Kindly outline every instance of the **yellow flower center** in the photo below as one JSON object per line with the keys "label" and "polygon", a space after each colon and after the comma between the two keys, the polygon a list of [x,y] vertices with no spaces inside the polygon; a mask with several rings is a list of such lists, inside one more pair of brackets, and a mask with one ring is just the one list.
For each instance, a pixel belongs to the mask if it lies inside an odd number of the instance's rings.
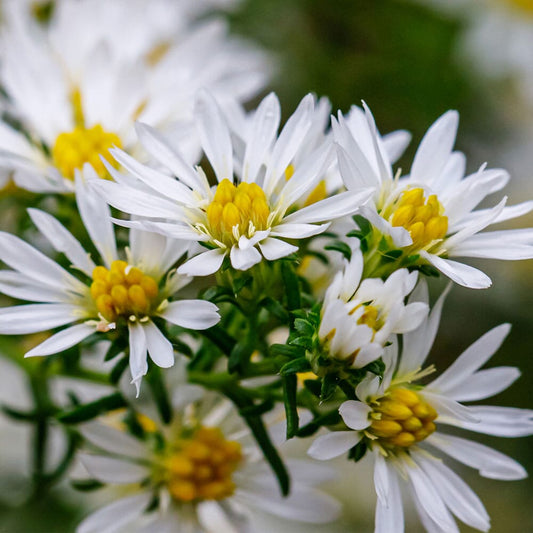
{"label": "yellow flower center", "polygon": [[415,391],[405,388],[394,388],[388,394],[379,400],[371,415],[372,421],[371,425],[367,430],[377,442],[387,448],[406,448],[417,442],[424,440],[435,431],[436,427],[434,421],[438,415],[435,409],[422,399]]}
{"label": "yellow flower center", "polygon": [[81,169],[85,163],[90,163],[99,176],[103,178],[108,178],[108,173],[103,163],[100,158],[101,155],[110,163],[118,169],[118,164],[114,160],[108,150],[114,146],[121,148],[122,144],[120,139],[116,134],[104,131],[101,125],[98,124],[89,129],[81,126],[76,126],[74,130],[67,133],[62,133],[58,136],[52,149],[52,157],[55,165],[63,175],[69,179],[74,180],[75,169]]}
{"label": "yellow flower center", "polygon": [[145,274],[138,268],[129,266],[125,261],[115,260],[109,270],[102,266],[97,266],[93,271],[93,280],[90,291],[99,313],[109,322],[115,322],[120,315],[128,319],[133,316],[139,318],[149,315],[158,301],[159,292],[157,283],[152,277]]}
{"label": "yellow flower center", "polygon": [[162,470],[159,474],[172,497],[179,502],[196,502],[204,500],[220,500],[231,496],[236,488],[231,476],[243,459],[241,446],[238,442],[226,440],[219,428],[212,428],[200,427],[191,437],[179,440],[174,449],[163,461]]}
{"label": "yellow flower center", "polygon": [[389,220],[393,226],[397,227],[401,226],[408,230],[413,241],[412,247],[418,249],[424,248],[433,242],[444,238],[448,229],[448,217],[443,215],[444,209],[436,195],[430,195],[426,199],[423,188],[415,188],[404,191],[395,205],[393,213]]}
{"label": "yellow flower center", "polygon": [[237,186],[227,179],[223,179],[218,186],[213,199],[207,208],[208,231],[214,240],[229,247],[236,243],[241,235],[253,236],[256,231],[260,231],[267,228],[270,211],[264,191],[255,183],[241,183]]}
{"label": "yellow flower center", "polygon": [[528,13],[529,15],[533,15],[533,0],[507,0],[507,4],[508,3],[517,8]]}

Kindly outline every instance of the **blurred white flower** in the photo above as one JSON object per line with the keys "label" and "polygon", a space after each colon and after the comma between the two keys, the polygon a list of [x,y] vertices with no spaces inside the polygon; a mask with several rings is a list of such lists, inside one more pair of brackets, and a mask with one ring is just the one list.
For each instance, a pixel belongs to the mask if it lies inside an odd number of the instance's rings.
{"label": "blurred white flower", "polygon": [[229,37],[223,20],[215,19],[193,24],[187,11],[195,10],[192,2],[172,2],[168,0],[146,1],[69,0],[58,2],[48,25],[39,25],[20,2],[9,1],[5,4],[6,22],[2,27],[0,81],[8,96],[10,113],[17,119],[27,135],[22,134],[5,121],[0,122],[0,168],[13,172],[17,186],[38,192],[68,192],[74,190],[74,173],[88,161],[102,177],[109,177],[100,157],[112,162],[107,149],[116,146],[140,155],[134,131],[135,120],[142,120],[177,139],[191,161],[198,157],[198,142],[191,123],[194,95],[199,88],[208,87],[221,101],[248,100],[263,87],[270,70],[264,56],[252,46]]}
{"label": "blurred white flower", "polygon": [[[376,533],[403,532],[404,524],[400,484],[408,487],[421,519],[428,531],[458,531],[452,515],[474,528],[485,531],[490,528],[489,518],[480,500],[466,484],[432,452],[436,449],[461,462],[478,470],[482,476],[494,479],[510,480],[525,478],[527,473],[516,461],[484,445],[441,432],[441,425],[453,426],[490,435],[509,437],[525,436],[533,434],[533,410],[477,405],[468,407],[458,402],[481,400],[497,394],[512,384],[521,375],[517,368],[501,367],[479,370],[500,346],[511,328],[505,324],[494,328],[469,347],[443,374],[425,386],[414,382],[433,372],[433,368],[420,370],[434,342],[445,294],[443,294],[428,317],[417,330],[404,334],[402,354],[398,361],[397,342],[388,347],[384,356],[386,370],[382,381],[369,373],[355,390],[360,401],[350,400],[342,404],[339,411],[348,430],[332,432],[318,437],[309,449],[310,456],[323,460],[338,456],[357,446],[368,448],[375,458],[374,479],[377,496]],[[410,299],[427,302],[427,288],[422,284]]]}
{"label": "blurred white flower", "polygon": [[298,460],[288,464],[292,477],[292,488],[288,497],[283,497],[273,475],[253,441],[229,402],[216,402],[213,407],[205,399],[174,412],[174,418],[170,426],[164,428],[149,419],[143,418],[144,437],[136,438],[123,431],[95,422],[79,427],[85,438],[96,447],[95,453],[84,453],[80,457],[90,476],[103,483],[128,486],[129,496],[119,499],[89,515],[78,527],[78,533],[105,532],[127,527],[145,531],[172,532],[178,527],[195,533],[244,532],[250,531],[254,510],[258,509],[289,520],[323,524],[336,519],[339,514],[339,503],[313,487],[331,477],[332,472],[308,461]]}

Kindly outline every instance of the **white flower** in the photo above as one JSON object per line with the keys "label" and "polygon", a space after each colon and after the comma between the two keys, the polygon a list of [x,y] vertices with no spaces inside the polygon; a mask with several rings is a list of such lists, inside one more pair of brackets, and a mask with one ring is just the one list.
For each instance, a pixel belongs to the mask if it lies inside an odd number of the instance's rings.
{"label": "white flower", "polygon": [[78,533],[102,533],[124,528],[137,530],[139,524],[151,531],[170,532],[178,528],[197,533],[216,533],[223,531],[242,533],[252,530],[251,521],[255,508],[285,519],[311,523],[328,523],[339,516],[339,503],[313,487],[317,484],[331,478],[332,472],[307,461],[297,460],[289,464],[292,477],[292,489],[288,497],[283,497],[272,473],[229,402],[217,402],[213,408],[207,407],[204,400],[175,413],[172,424],[164,428],[146,417],[141,419],[145,432],[145,439],[136,438],[98,422],[93,422],[80,427],[83,436],[98,449],[98,454],[82,454],[80,458],[91,477],[103,483],[127,485],[130,495],[116,501],[89,515],[78,527]]}
{"label": "white flower", "polygon": [[[385,358],[388,364],[383,380],[369,374],[357,387],[356,394],[360,401],[350,400],[342,404],[339,410],[344,422],[351,430],[334,432],[318,437],[309,450],[310,456],[320,459],[328,459],[342,454],[360,443],[371,450],[375,459],[374,480],[378,499],[376,513],[376,533],[403,532],[403,516],[400,483],[408,487],[421,519],[428,531],[458,531],[452,515],[469,525],[482,531],[489,530],[489,518],[480,500],[466,484],[432,452],[436,449],[466,465],[476,468],[483,477],[506,480],[525,478],[527,474],[517,462],[485,445],[441,432],[442,426],[453,426],[490,435],[509,437],[532,435],[533,431],[533,410],[478,405],[467,407],[458,402],[482,400],[499,393],[515,381],[520,374],[517,368],[505,367],[478,370],[500,347],[510,328],[507,324],[494,328],[469,347],[441,376],[424,386],[412,383],[433,371],[431,367],[425,371],[420,371],[435,337],[445,294],[443,294],[427,319],[417,330],[404,335],[402,357],[397,361],[397,344],[388,347]],[[427,301],[427,290],[423,284],[413,297]]]}
{"label": "white flower", "polygon": [[225,26],[219,19],[191,25],[183,3],[163,0],[153,2],[92,0],[57,2],[50,24],[41,28],[18,2],[7,2],[7,23],[2,29],[2,62],[0,68],[0,81],[10,101],[10,113],[17,118],[28,135],[23,134],[4,121],[0,121],[0,168],[14,172],[14,179],[17,186],[38,192],[72,192],[75,169],[80,169],[88,161],[102,178],[109,176],[101,160],[113,161],[108,151],[114,145],[130,153],[139,152],[133,125],[139,119],[176,138],[191,161],[198,157],[199,142],[191,125],[194,96],[199,87],[209,87],[221,101],[249,99],[261,89],[265,81],[265,60],[258,52],[228,38]]}
{"label": "white flower", "polygon": [[319,338],[326,356],[342,361],[353,368],[361,368],[380,357],[383,353],[384,347],[392,334],[408,332],[418,327],[429,311],[427,304],[422,302],[412,302],[405,306],[404,301],[407,295],[411,293],[417,281],[417,272],[410,273],[405,269],[397,270],[384,281],[378,278],[373,278],[361,280],[363,269],[363,255],[357,247],[352,253],[352,259],[346,264],[343,272],[339,272],[326,292],[319,330]]}
{"label": "white flower", "polygon": [[369,191],[345,192],[297,209],[296,204],[314,189],[331,163],[331,145],[327,142],[321,143],[297,168],[291,167],[294,157],[300,150],[313,121],[315,104],[312,95],[306,96],[277,137],[280,118],[279,101],[274,94],[268,95],[258,107],[241,157],[235,157],[228,124],[214,98],[203,90],[197,97],[195,118],[204,151],[214,171],[218,184],[211,188],[201,167],[192,168],[177,149],[172,149],[156,132],[144,125],[139,125],[138,132],[144,148],[164,167],[178,179],[141,164],[120,150],[111,150],[114,156],[131,175],[125,178],[109,167],[117,183],[101,180],[91,183],[112,206],[143,219],[124,224],[175,237],[204,243],[209,249],[197,255],[180,267],[179,272],[198,276],[212,274],[218,270],[227,255],[235,269],[246,270],[264,259],[275,260],[295,252],[298,248],[286,240],[306,238],[323,232],[331,220],[354,212],[368,197]]}
{"label": "white flower", "polygon": [[[190,279],[168,271],[186,250],[178,241],[131,229],[127,261],[119,260],[109,209],[106,204],[92,193],[82,181],[78,172],[76,180],[76,193],[79,211],[88,233],[101,257],[102,263],[97,265],[67,229],[51,216],[37,209],[29,209],[31,218],[40,231],[57,251],[63,253],[72,264],[72,268],[82,273],[84,282],[17,237],[4,232],[0,233],[0,259],[14,270],[0,271],[0,290],[9,296],[38,303],[0,309],[0,334],[23,334],[37,332],[75,323],[55,334],[28,352],[26,356],[42,356],[60,352],[78,343],[93,333],[123,328],[129,336],[129,360],[133,383],[139,388],[141,379],[147,372],[147,352],[156,365],[163,367],[173,366],[174,354],[171,344],[151,319],[158,316],[173,324],[192,329],[204,329],[213,326],[220,319],[215,304],[198,300],[185,300],[169,301]],[[96,179],[95,171],[87,167],[84,173]]]}
{"label": "white flower", "polygon": [[367,107],[367,134],[371,135],[372,145],[354,135],[339,113],[339,122],[332,122],[337,144],[340,170],[348,188],[357,190],[361,187],[372,187],[374,191],[373,201],[361,208],[360,213],[368,219],[380,233],[376,238],[376,247],[382,235],[388,237],[391,248],[403,249],[402,259],[419,257],[418,264],[430,264],[457,283],[472,288],[484,288],[490,285],[490,278],[478,269],[449,259],[449,257],[480,257],[512,260],[533,258],[533,229],[509,230],[480,233],[487,226],[523,215],[533,209],[533,200],[505,208],[506,196],[493,208],[474,210],[486,196],[502,189],[509,179],[508,173],[500,169],[486,170],[484,165],[474,174],[464,177],[465,161],[463,154],[452,151],[458,123],[458,114],[453,111],[447,112],[434,123],[424,137],[416,153],[410,174],[404,178],[395,176],[370,112]]}

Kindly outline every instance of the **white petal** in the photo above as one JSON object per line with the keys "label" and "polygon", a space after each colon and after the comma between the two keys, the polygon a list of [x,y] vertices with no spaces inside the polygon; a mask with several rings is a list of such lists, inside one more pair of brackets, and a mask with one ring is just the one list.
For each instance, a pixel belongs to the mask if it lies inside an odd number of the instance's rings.
{"label": "white petal", "polygon": [[479,270],[473,267],[454,261],[442,258],[424,251],[420,251],[420,255],[438,270],[458,284],[469,288],[478,289],[486,288],[490,286],[492,282],[488,276]]}
{"label": "white petal", "polygon": [[221,266],[225,256],[225,252],[217,248],[215,249],[204,252],[190,259],[178,268],[177,273],[192,276],[204,276],[214,274]]}
{"label": "white petal", "polygon": [[179,301],[170,302],[163,312],[158,315],[172,323],[185,328],[200,330],[206,329],[218,323],[220,319],[217,306],[210,302],[199,300],[181,300]]}
{"label": "white petal", "polygon": [[[379,497],[376,505],[375,522],[375,529],[374,533],[404,533],[404,515],[400,489],[397,475],[393,468],[388,468],[389,488],[387,502],[387,506]],[[386,462],[384,467],[387,467]]]}
{"label": "white petal", "polygon": [[148,449],[144,447],[140,441],[124,432],[105,425],[99,422],[94,421],[82,424],[77,427],[83,436],[87,440],[97,447],[108,452],[122,456],[138,459],[146,459],[148,455]]}
{"label": "white petal", "polygon": [[143,147],[157,160],[167,168],[184,183],[190,187],[197,190],[203,190],[202,184],[197,175],[191,167],[186,161],[182,154],[168,144],[159,132],[145,124],[137,123],[136,130]]}
{"label": "white petal", "polygon": [[150,475],[148,467],[144,466],[120,459],[116,458],[80,453],[79,458],[89,473],[91,477],[104,483],[119,484],[138,483]]}
{"label": "white petal", "polygon": [[344,402],[339,408],[339,412],[345,423],[348,427],[354,430],[361,430],[367,428],[370,424],[368,415],[372,410],[367,404],[359,401],[350,400]]}
{"label": "white petal", "polygon": [[491,397],[507,389],[521,374],[519,369],[514,367],[497,367],[484,370],[478,371],[472,375],[466,380],[452,388],[448,389],[446,393],[449,397],[461,402],[470,401],[475,401]]}
{"label": "white petal", "polygon": [[456,111],[449,111],[443,115],[428,129],[417,150],[411,170],[410,177],[413,181],[424,183],[429,183],[439,175],[451,154],[457,131],[459,116]]}
{"label": "white petal", "polygon": [[148,372],[147,354],[147,350],[145,332],[143,326],[137,322],[132,323],[128,322],[129,340],[129,365],[132,379],[132,383],[136,386],[137,396],[139,395],[141,378]]}
{"label": "white petal", "polygon": [[79,524],[75,533],[114,533],[119,531],[142,515],[153,497],[150,492],[146,492],[118,500],[92,513]]}
{"label": "white petal", "polygon": [[298,247],[281,240],[273,238],[268,238],[263,242],[259,243],[259,246],[264,257],[268,260],[275,260],[286,256],[297,251]]}
{"label": "white petal", "polygon": [[343,454],[356,445],[361,440],[361,436],[358,432],[352,431],[335,431],[320,436],[316,438],[310,447],[307,453],[315,459],[322,460],[332,459],[333,458]]}
{"label": "white petal", "polygon": [[433,483],[443,500],[445,504],[455,516],[465,523],[476,529],[483,531],[488,531],[490,527],[490,519],[481,501],[465,482],[450,469],[438,460],[433,459],[429,459],[421,455],[417,455],[417,462],[419,463]]}
{"label": "white petal", "polygon": [[30,304],[0,309],[0,334],[11,334],[15,335],[20,334],[33,333],[47,330],[73,322],[79,319],[79,308],[73,305],[52,303],[50,304]]}
{"label": "white petal", "polygon": [[198,93],[195,105],[195,115],[202,145],[205,153],[211,164],[219,182],[224,179],[228,179],[233,182],[233,158],[232,145],[229,130],[225,120],[214,98],[206,90],[202,90]]}
{"label": "white petal", "polygon": [[196,202],[191,190],[186,186],[180,183],[178,180],[140,163],[124,151],[117,149],[109,150],[114,158],[129,172],[153,190],[165,197],[183,204],[190,205],[194,205]]}
{"label": "white petal", "polygon": [[375,462],[374,467],[374,484],[379,503],[388,507],[389,503],[390,487],[390,478],[389,474],[390,470],[384,458],[378,450],[374,455]]}
{"label": "white petal", "polygon": [[53,335],[25,354],[25,357],[42,356],[58,353],[63,351],[77,344],[95,332],[95,327],[84,324],[79,324],[63,330]]}
{"label": "white petal", "polygon": [[411,139],[411,135],[408,131],[402,130],[398,130],[382,136],[382,140],[383,146],[389,158],[392,163],[396,162],[402,155],[409,144]]}
{"label": "white petal", "polygon": [[511,458],[489,447],[479,443],[458,437],[444,434],[437,432],[429,436],[426,442],[439,449],[451,457],[464,464],[478,470],[481,476],[492,479],[513,480],[523,479],[527,477],[527,472],[520,464]]}
{"label": "white petal", "polygon": [[371,197],[372,189],[360,189],[356,191],[347,191],[314,203],[295,212],[284,218],[283,223],[310,223],[323,222],[334,219],[353,214]]}
{"label": "white petal", "polygon": [[432,390],[446,392],[464,382],[469,380],[470,376],[490,359],[499,348],[510,331],[510,324],[503,324],[494,328],[485,334],[462,353],[451,366],[428,386],[428,390]]}
{"label": "white petal", "polygon": [[439,413],[439,417],[438,421],[441,422],[446,418],[454,418],[452,419],[468,422],[476,423],[480,420],[474,415],[473,408],[465,406],[444,395],[431,393],[424,389],[420,393],[432,407]]}
{"label": "white petal", "polygon": [[453,417],[439,417],[438,421],[480,433],[497,436],[512,437],[528,436],[533,434],[533,410],[493,406],[473,406],[469,408],[470,413],[474,416],[476,421],[461,420]]}
{"label": "white petal", "polygon": [[400,319],[394,323],[392,333],[403,333],[414,330],[421,324],[428,314],[429,308],[426,303],[419,302],[415,302],[407,305],[404,309]]}
{"label": "white petal", "polygon": [[242,248],[238,245],[235,245],[231,247],[230,256],[232,267],[238,270],[247,270],[253,266],[261,261],[261,255],[257,249],[253,246]]}
{"label": "white petal", "polygon": [[208,501],[210,500],[200,502],[197,507],[198,519],[202,528],[202,531],[208,532],[227,533],[241,533],[241,529],[237,525],[232,523],[232,521],[218,501]]}
{"label": "white petal", "polygon": [[252,124],[249,140],[246,146],[242,173],[244,181],[249,182],[254,182],[260,168],[265,161],[265,155],[272,145],[278,129],[280,120],[280,106],[278,98],[274,93],[271,93],[262,100],[255,113]]}
{"label": "white petal", "polygon": [[319,225],[314,224],[290,223],[282,223],[272,228],[270,235],[274,237],[280,237],[290,239],[298,239],[305,238],[319,234],[326,230],[329,227],[330,223]]}
{"label": "white petal", "polygon": [[49,241],[57,251],[64,253],[74,266],[90,276],[92,276],[92,272],[95,267],[94,263],[78,241],[62,224],[49,214],[37,209],[29,208],[28,212],[33,222],[39,230]]}
{"label": "white petal", "polygon": [[99,180],[91,180],[89,184],[94,190],[112,206],[122,211],[130,214],[144,217],[159,218],[167,218],[173,220],[178,220],[182,218],[182,212],[179,205],[164,199],[156,194],[152,195],[140,190],[129,187],[107,180],[97,179]]}
{"label": "white petal", "polygon": [[69,295],[63,288],[46,285],[19,272],[14,271],[2,270],[0,273],[0,292],[17,299],[37,302],[64,303],[70,300]]}
{"label": "white petal", "polygon": [[442,309],[445,299],[451,288],[451,283],[449,283],[433,307],[429,316],[420,327],[413,331],[403,334],[403,344],[402,355],[398,370],[398,375],[405,375],[420,368],[423,364],[432,346],[439,326]]}
{"label": "white petal", "polygon": [[82,293],[86,291],[86,286],[52,260],[16,236],[4,232],[0,232],[0,259],[13,269],[17,270],[41,283],[60,288],[62,287],[69,288]]}
{"label": "white petal", "polygon": [[172,347],[172,343],[168,340],[154,323],[151,320],[143,324],[144,332],[146,339],[146,346],[151,360],[158,366],[162,368],[170,368],[174,363],[174,350]]}
{"label": "white petal", "polygon": [[80,214],[89,235],[105,264],[109,267],[112,261],[117,258],[116,242],[109,208],[106,203],[106,198],[102,199],[89,186],[86,180],[91,179],[101,182],[106,181],[98,177],[92,168],[88,165],[83,168],[83,178],[78,171],[75,176],[76,198],[77,203]]}

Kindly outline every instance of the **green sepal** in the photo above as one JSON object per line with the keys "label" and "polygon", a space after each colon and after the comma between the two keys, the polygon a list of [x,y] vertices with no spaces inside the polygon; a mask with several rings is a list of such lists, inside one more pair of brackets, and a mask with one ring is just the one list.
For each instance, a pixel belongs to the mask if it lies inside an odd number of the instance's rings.
{"label": "green sepal", "polygon": [[288,341],[290,345],[293,345],[300,346],[306,349],[311,350],[313,346],[313,341],[311,337],[307,336],[300,336]]}
{"label": "green sepal", "polygon": [[329,400],[333,396],[335,392],[339,382],[339,378],[334,374],[326,374],[322,380],[321,392],[320,397],[321,402],[325,402]]}
{"label": "green sepal", "polygon": [[362,439],[358,444],[351,448],[348,453],[348,459],[352,460],[357,462],[363,458],[366,453],[368,448],[367,443]]}
{"label": "green sepal", "polygon": [[284,344],[274,344],[269,347],[270,354],[273,356],[284,356],[289,357],[292,359],[301,357],[306,353],[301,346]]}
{"label": "green sepal", "polygon": [[127,406],[127,404],[121,393],[116,392],[92,402],[84,404],[69,411],[60,413],[56,415],[57,419],[61,422],[67,424],[75,424],[91,420],[104,413]]}

